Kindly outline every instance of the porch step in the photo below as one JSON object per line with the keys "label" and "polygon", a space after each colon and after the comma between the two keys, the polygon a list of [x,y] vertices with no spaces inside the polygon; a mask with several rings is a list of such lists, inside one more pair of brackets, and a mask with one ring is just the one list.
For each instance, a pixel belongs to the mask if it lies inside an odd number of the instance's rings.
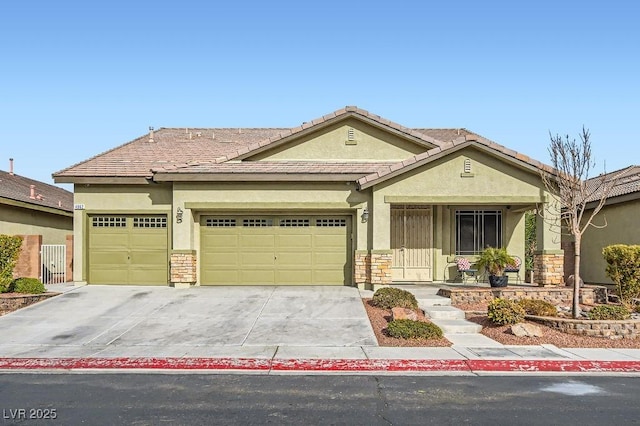
{"label": "porch step", "polygon": [[425,295],[421,297],[416,297],[419,307],[424,310],[424,307],[435,306],[451,306],[451,299],[446,297],[439,296],[434,294],[435,295]]}
{"label": "porch step", "polygon": [[449,306],[420,306],[424,311],[427,316],[432,319],[465,319],[465,312],[459,309]]}
{"label": "porch step", "polygon": [[432,319],[432,322],[440,327],[445,334],[471,334],[478,333],[482,330],[482,326],[478,324],[466,320],[460,319]]}

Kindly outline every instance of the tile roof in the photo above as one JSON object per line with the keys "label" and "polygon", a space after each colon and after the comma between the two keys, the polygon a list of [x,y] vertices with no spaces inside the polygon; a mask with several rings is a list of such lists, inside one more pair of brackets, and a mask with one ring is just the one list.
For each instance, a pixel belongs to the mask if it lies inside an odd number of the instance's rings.
{"label": "tile roof", "polygon": [[588,179],[586,182],[586,186],[589,196],[586,202],[591,202],[600,200],[602,196],[602,188],[599,188],[603,182],[607,183],[615,180],[607,198],[610,199],[614,197],[625,195],[636,192],[640,192],[640,166],[632,165],[632,166]]}
{"label": "tile roof", "polygon": [[162,128],[154,132],[153,143],[148,134],[77,164],[55,173],[53,177],[152,177],[151,169],[172,164],[185,164],[197,161],[201,162],[205,161],[214,162],[221,157],[236,152],[257,140],[264,140],[279,134],[286,129],[263,128],[255,129],[222,128],[208,129]]}
{"label": "tile roof", "polygon": [[[293,128],[206,128],[190,129],[162,128],[53,174],[57,181],[67,181],[80,177],[119,177],[152,178],[154,173],[291,173],[364,174],[360,180],[366,183],[397,172],[418,162],[426,161],[470,140],[537,168],[548,167],[523,155],[506,148],[465,129],[410,129],[359,108],[349,106]],[[356,117],[372,124],[403,135],[424,146],[428,151],[408,159],[401,163],[382,164],[373,162],[368,163],[340,162],[330,166],[327,162],[282,162],[274,163],[239,161],[264,150],[287,142],[292,137],[349,117]]]}
{"label": "tile roof", "polygon": [[[0,170],[0,197],[12,200],[27,203],[36,206],[42,206],[66,212],[73,212],[73,193],[59,187],[10,173]],[[34,198],[31,198],[31,185],[34,185]]]}
{"label": "tile roof", "polygon": [[380,169],[389,167],[397,162],[373,162],[321,161],[246,161],[244,162],[234,162],[217,164],[215,163],[202,163],[189,165],[167,166],[154,170],[157,174],[169,173],[192,174],[192,173],[213,174],[239,173],[254,174],[358,174],[365,175],[376,171]]}

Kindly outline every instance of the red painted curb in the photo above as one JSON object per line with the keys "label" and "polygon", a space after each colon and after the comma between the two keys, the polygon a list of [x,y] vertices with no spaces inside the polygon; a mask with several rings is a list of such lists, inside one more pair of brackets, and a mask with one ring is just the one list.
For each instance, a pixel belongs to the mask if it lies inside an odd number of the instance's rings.
{"label": "red painted curb", "polygon": [[269,359],[235,358],[123,358],[0,358],[0,370],[50,370],[115,369],[136,370],[146,369],[159,370],[198,370],[284,372],[462,372],[580,372],[640,373],[640,361],[534,360],[436,360],[364,359]]}
{"label": "red painted curb", "polygon": [[579,360],[472,360],[468,360],[467,362],[471,371],[484,371],[505,372],[509,371],[518,372],[640,372],[640,361],[601,361]]}

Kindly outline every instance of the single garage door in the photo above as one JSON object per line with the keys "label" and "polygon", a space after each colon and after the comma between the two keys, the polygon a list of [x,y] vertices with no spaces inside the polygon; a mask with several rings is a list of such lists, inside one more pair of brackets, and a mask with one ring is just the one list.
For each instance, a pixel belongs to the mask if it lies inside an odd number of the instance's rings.
{"label": "single garage door", "polygon": [[95,215],[89,217],[88,266],[88,283],[94,284],[166,285],[168,280],[168,240],[167,219],[166,215]]}
{"label": "single garage door", "polygon": [[201,284],[206,285],[349,285],[351,281],[350,230],[350,217],[346,216],[202,216],[201,221]]}

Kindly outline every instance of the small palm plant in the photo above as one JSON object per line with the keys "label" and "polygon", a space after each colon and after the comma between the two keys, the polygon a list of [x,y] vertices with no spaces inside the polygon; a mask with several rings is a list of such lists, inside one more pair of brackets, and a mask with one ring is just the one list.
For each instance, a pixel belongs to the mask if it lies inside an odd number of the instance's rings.
{"label": "small palm plant", "polygon": [[507,266],[513,264],[515,261],[513,257],[508,254],[505,248],[501,248],[487,247],[480,255],[477,261],[477,264],[480,269],[485,269],[489,275],[489,281],[492,286],[506,286],[508,277],[504,276],[504,271]]}

